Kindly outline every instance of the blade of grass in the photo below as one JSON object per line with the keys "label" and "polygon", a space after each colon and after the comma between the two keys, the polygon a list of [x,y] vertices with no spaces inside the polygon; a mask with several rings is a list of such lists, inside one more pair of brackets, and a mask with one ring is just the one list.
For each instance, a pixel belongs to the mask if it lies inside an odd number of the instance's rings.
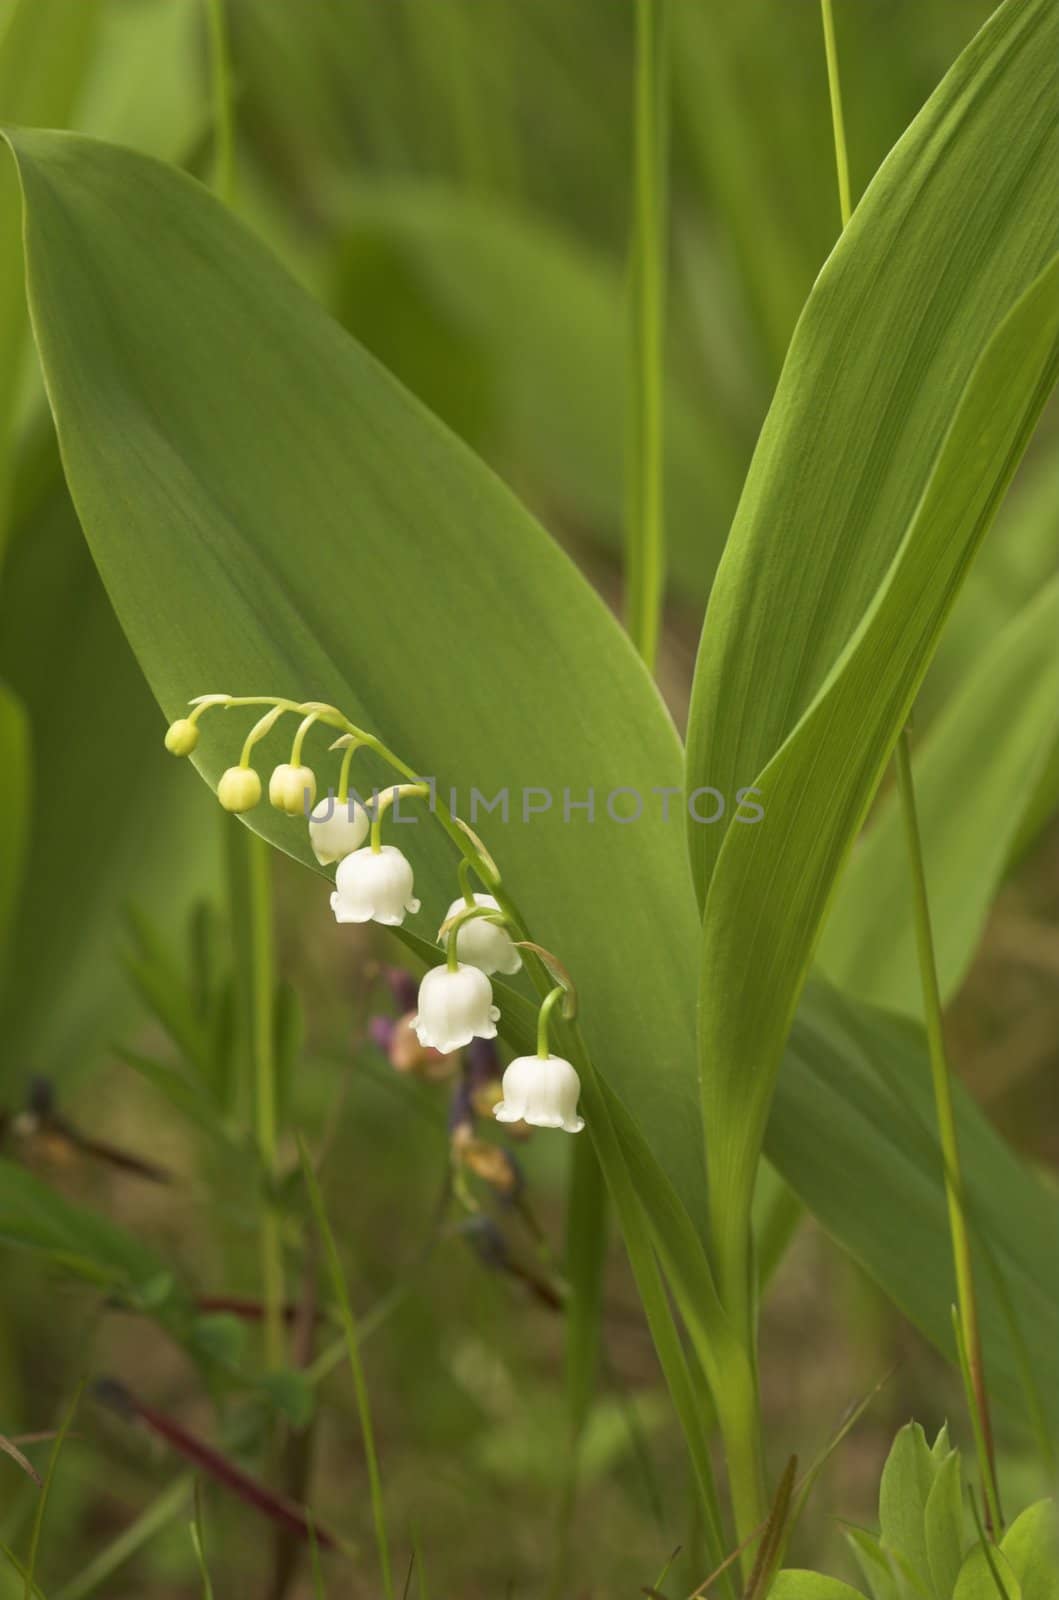
{"label": "blade of grass", "polygon": [[206,1560],[202,1519],[201,1486],[200,1480],[196,1479],[194,1493],[194,1513],[190,1528],[190,1534],[203,1584],[203,1600],[214,1600],[213,1588]]}
{"label": "blade of grass", "polygon": [[32,1529],[29,1552],[25,1573],[24,1600],[32,1600],[36,1592],[35,1573],[45,1515],[56,1470],[66,1437],[78,1409],[84,1387],[83,1379],[66,1414],[50,1455],[43,1486],[38,1501]]}
{"label": "blade of grass", "polygon": [[566,1398],[569,1432],[564,1474],[559,1500],[551,1592],[555,1598],[569,1587],[569,1566],[581,1444],[597,1382],[600,1365],[603,1273],[608,1239],[608,1213],[606,1189],[598,1158],[590,1141],[577,1144],[573,1152],[566,1227],[565,1273],[571,1290],[566,1309]]}
{"label": "blade of grass", "polygon": [[334,1293],[338,1306],[354,1388],[369,1479],[372,1511],[380,1567],[387,1600],[395,1600],[382,1489],[369,1402],[356,1325],[338,1252],[328,1220],[320,1187],[303,1141],[299,1138],[299,1150],[303,1174],[311,1206],[325,1250]]}
{"label": "blade of grass", "polygon": [[151,1503],[139,1517],[91,1561],[55,1595],[55,1600],[86,1600],[183,1511],[195,1481],[191,1474],[185,1474],[175,1480]]}
{"label": "blade of grass", "polygon": [[211,90],[213,98],[214,170],[214,188],[220,199],[230,207],[234,201],[234,119],[230,52],[225,0],[207,0],[207,13],[209,29]]}
{"label": "blade of grass", "polygon": [[634,182],[630,264],[629,442],[627,480],[626,610],[629,633],[650,671],[656,660],[665,582],[665,554],[663,497],[663,364],[666,240],[666,171],[668,111],[667,0],[635,0]]}
{"label": "blade of grass", "polygon": [[[0,1542],[0,1553],[4,1556],[15,1573],[22,1578],[26,1578],[27,1570],[15,1554],[6,1544]],[[34,1583],[32,1589],[33,1600],[46,1600],[42,1590]]]}
{"label": "blade of grass", "polygon": [[909,738],[906,729],[897,743],[895,758],[913,887],[917,946],[921,974],[927,1039],[939,1135],[941,1144],[961,1330],[961,1350],[966,1358],[970,1382],[969,1399],[976,1423],[975,1430],[988,1517],[992,1530],[998,1538],[1003,1527],[984,1367],[970,1237],[966,1217],[965,1194],[950,1077],[945,1047],[942,1008],[933,942],[925,870],[916,810]]}

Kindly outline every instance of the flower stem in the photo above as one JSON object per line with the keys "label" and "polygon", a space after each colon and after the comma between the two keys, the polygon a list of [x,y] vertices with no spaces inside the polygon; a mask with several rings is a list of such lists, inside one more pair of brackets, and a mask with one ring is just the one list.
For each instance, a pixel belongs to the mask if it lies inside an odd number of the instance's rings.
{"label": "flower stem", "polygon": [[476,905],[472,876],[475,870],[474,865],[470,858],[464,857],[458,864],[458,877],[460,889],[466,905],[471,908]]}
{"label": "flower stem", "polygon": [[566,990],[561,986],[556,986],[544,997],[539,1010],[537,1028],[537,1054],[540,1059],[547,1059],[550,1054],[549,1037],[549,1023],[551,1014],[557,1004],[565,998]]}
{"label": "flower stem", "polygon": [[[254,1070],[256,1139],[266,1187],[270,1189],[275,1173],[277,1145],[274,1020],[273,1011],[275,986],[269,846],[263,838],[248,830],[249,952],[251,1007],[251,1047]],[[284,1335],[283,1324],[284,1274],[279,1219],[273,1197],[267,1191],[263,1198],[260,1228],[260,1244],[266,1361],[270,1369],[282,1367],[284,1360]]]}
{"label": "flower stem", "polygon": [[430,794],[426,784],[396,785],[377,794],[374,801],[370,838],[370,846],[373,853],[378,854],[381,849],[381,829],[383,816],[390,807],[402,798],[411,797],[421,798]]}
{"label": "flower stem", "polygon": [[664,354],[668,92],[665,0],[636,0],[635,37],[633,212],[630,248],[630,333],[628,450],[626,476],[626,521],[627,623],[631,637],[649,669],[653,671],[657,652],[665,577],[663,482],[664,454]]}
{"label": "flower stem", "polygon": [[944,1177],[954,1261],[961,1340],[966,1357],[971,1398],[977,1421],[976,1433],[982,1443],[983,1488],[991,1531],[998,1536],[1002,1523],[968,1227],[956,1122],[944,1038],[942,1005],[937,975],[924,862],[918,824],[908,732],[903,730],[896,749],[896,770],[912,880],[915,929],[932,1081],[944,1169]]}

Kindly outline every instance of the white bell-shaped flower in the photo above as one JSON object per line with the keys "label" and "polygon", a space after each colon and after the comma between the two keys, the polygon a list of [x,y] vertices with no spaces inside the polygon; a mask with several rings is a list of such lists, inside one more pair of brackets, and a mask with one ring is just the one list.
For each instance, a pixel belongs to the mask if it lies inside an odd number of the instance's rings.
{"label": "white bell-shaped flower", "polygon": [[340,861],[360,848],[369,834],[370,818],[365,807],[353,799],[342,801],[330,796],[310,815],[308,825],[311,846],[319,864],[329,865]]}
{"label": "white bell-shaped flower", "polygon": [[501,1122],[524,1122],[538,1127],[560,1128],[570,1133],[580,1132],[584,1125],[583,1119],[576,1113],[581,1084],[572,1063],[563,1058],[550,1054],[544,1057],[537,1055],[519,1057],[511,1061],[503,1075],[502,1087],[503,1099],[494,1107],[494,1116]]}
{"label": "white bell-shaped flower", "polygon": [[420,984],[417,1014],[412,1022],[421,1045],[433,1048],[445,1054],[468,1045],[474,1037],[489,1039],[496,1036],[496,1023],[500,1015],[499,1008],[494,1004],[492,987],[487,976],[476,967],[460,964],[454,971],[443,965],[428,972]]}
{"label": "white bell-shaped flower", "polygon": [[331,897],[331,904],[336,920],[341,923],[362,923],[373,921],[388,926],[397,926],[403,923],[406,914],[418,911],[420,903],[413,895],[413,869],[403,853],[394,846],[384,845],[377,852],[368,847],[355,850],[340,861],[336,875],[336,888]]}
{"label": "white bell-shaped flower", "polygon": [[[499,972],[508,975],[516,973],[522,966],[521,956],[510,935],[504,927],[481,917],[474,917],[460,925],[456,931],[457,953],[460,960],[478,968],[488,975]],[[492,895],[476,893],[473,900],[476,906],[499,911],[498,902]],[[453,902],[446,915],[446,922],[466,907],[466,902],[462,899]]]}

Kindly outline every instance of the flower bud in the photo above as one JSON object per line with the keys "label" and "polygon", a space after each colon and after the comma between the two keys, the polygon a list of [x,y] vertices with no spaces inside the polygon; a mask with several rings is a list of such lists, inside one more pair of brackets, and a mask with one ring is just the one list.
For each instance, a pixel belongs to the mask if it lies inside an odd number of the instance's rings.
{"label": "flower bud", "polygon": [[418,1010],[413,1025],[421,1044],[435,1048],[445,1054],[468,1045],[474,1037],[491,1038],[496,1036],[496,1023],[500,1015],[499,1008],[493,1004],[493,992],[488,977],[477,968],[460,964],[454,972],[443,966],[428,971],[420,984]]}
{"label": "flower bud", "polygon": [[168,727],[165,737],[165,747],[172,754],[178,756],[187,756],[195,749],[199,738],[199,730],[196,724],[186,717],[175,721]]}
{"label": "flower bud", "polygon": [[[474,917],[461,924],[456,930],[457,954],[460,960],[478,968],[488,975],[499,972],[508,975],[516,973],[522,966],[521,956],[506,928],[481,917]],[[475,906],[499,911],[499,905],[494,896],[478,892],[474,897]],[[444,921],[449,920],[466,908],[465,901],[457,900],[449,908]]]}
{"label": "flower bud", "polygon": [[336,874],[336,889],[331,898],[331,906],[337,922],[364,923],[372,920],[386,926],[400,926],[406,914],[418,911],[420,902],[413,897],[414,880],[412,866],[397,847],[388,845],[375,852],[368,847],[357,850],[341,859]]}
{"label": "flower bud", "polygon": [[274,807],[292,816],[302,815],[312,810],[316,795],[316,779],[312,769],[307,766],[293,766],[287,762],[277,766],[272,773],[269,782],[269,800]]}
{"label": "flower bud", "polygon": [[311,846],[320,865],[329,865],[340,861],[360,848],[367,837],[370,829],[370,817],[365,807],[355,800],[340,801],[329,795],[308,821]]}
{"label": "flower bud", "polygon": [[241,813],[248,811],[257,805],[261,798],[261,782],[258,773],[252,768],[239,766],[227,769],[220,779],[217,790],[218,799],[223,807],[230,812]]}
{"label": "flower bud", "polygon": [[510,1062],[503,1076],[503,1100],[493,1109],[496,1120],[507,1123],[521,1121],[534,1126],[561,1129],[571,1133],[579,1132],[585,1124],[577,1112],[580,1084],[577,1072],[569,1061],[550,1054],[546,1057],[528,1056],[516,1058]]}

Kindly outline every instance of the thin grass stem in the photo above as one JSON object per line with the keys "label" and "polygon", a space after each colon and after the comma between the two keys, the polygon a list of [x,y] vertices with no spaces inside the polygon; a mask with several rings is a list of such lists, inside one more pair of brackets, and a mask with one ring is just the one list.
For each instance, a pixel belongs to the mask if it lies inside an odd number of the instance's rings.
{"label": "thin grass stem", "polygon": [[974,1279],[972,1258],[951,1082],[945,1047],[942,1005],[937,975],[924,861],[916,807],[909,736],[905,729],[898,742],[895,755],[897,776],[912,882],[915,930],[932,1082],[944,1170],[944,1180],[954,1261],[962,1348],[966,1357],[970,1403],[979,1449],[985,1499],[992,1532],[999,1535],[1002,1524]]}
{"label": "thin grass stem", "polygon": [[630,253],[630,308],[629,417],[626,474],[626,615],[630,635],[650,671],[655,669],[665,582],[664,491],[664,348],[667,209],[666,162],[668,115],[666,0],[636,0],[635,39],[633,206]]}
{"label": "thin grass stem", "polygon": [[54,1600],[88,1600],[124,1565],[175,1519],[185,1508],[194,1486],[194,1475],[186,1474],[173,1481],[135,1520],[58,1592]]}
{"label": "thin grass stem", "polygon": [[[275,980],[272,917],[270,847],[263,838],[247,829],[249,912],[248,958],[251,998],[251,1043],[254,1071],[255,1134],[266,1186],[270,1187],[276,1172],[277,1139],[274,1014]],[[262,1200],[259,1236],[266,1360],[272,1370],[284,1364],[284,1274],[279,1216],[272,1196],[266,1192]]]}
{"label": "thin grass stem", "polygon": [[373,1520],[380,1567],[386,1600],[393,1600],[394,1591],[381,1480],[367,1388],[360,1351],[358,1333],[339,1256],[324,1204],[318,1180],[304,1145],[299,1138],[299,1148],[304,1179],[317,1226],[324,1245],[334,1294],[338,1307],[354,1388],[368,1473]]}
{"label": "thin grass stem", "polygon": [[210,73],[213,108],[214,160],[214,191],[224,204],[231,208],[235,199],[233,86],[225,0],[206,0],[210,51]]}
{"label": "thin grass stem", "polygon": [[66,1414],[51,1451],[44,1481],[38,1500],[31,1535],[30,1546],[25,1569],[24,1600],[33,1600],[36,1592],[35,1575],[44,1520],[57,1467],[67,1435],[79,1406],[84,1386],[82,1381]]}
{"label": "thin grass stem", "polygon": [[842,229],[848,225],[852,212],[850,181],[836,42],[832,0],[821,0],[821,8],[833,129],[837,179]]}

